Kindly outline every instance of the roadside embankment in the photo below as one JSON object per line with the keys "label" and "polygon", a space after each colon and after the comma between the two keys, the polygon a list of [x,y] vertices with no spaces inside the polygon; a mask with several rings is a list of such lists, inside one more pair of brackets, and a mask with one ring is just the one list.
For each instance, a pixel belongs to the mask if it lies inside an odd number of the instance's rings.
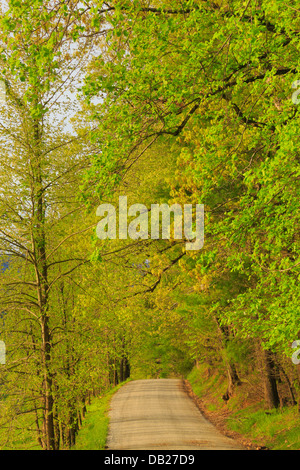
{"label": "roadside embankment", "polygon": [[227,389],[227,380],[217,372],[212,372],[204,364],[194,368],[184,381],[184,385],[187,392],[192,398],[206,418],[214,424],[223,434],[236,440],[247,448],[255,450],[300,450],[300,418],[297,407],[284,407],[280,409],[266,410],[263,398],[255,393],[255,385],[259,378],[254,376],[237,387],[233,396],[226,402],[222,397]]}

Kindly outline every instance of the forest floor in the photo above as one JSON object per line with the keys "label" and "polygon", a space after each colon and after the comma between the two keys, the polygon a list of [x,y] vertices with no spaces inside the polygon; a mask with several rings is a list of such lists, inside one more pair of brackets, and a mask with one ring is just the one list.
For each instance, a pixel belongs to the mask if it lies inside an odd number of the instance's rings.
{"label": "forest floor", "polygon": [[249,450],[300,450],[300,417],[296,407],[286,407],[276,410],[266,410],[264,406],[263,395],[257,392],[258,388],[258,383],[243,382],[241,386],[237,387],[234,396],[227,402],[221,399],[227,388],[227,382],[223,376],[210,373],[209,369],[202,367],[196,368],[183,380],[185,390],[195,403],[204,416],[222,433],[238,442]]}

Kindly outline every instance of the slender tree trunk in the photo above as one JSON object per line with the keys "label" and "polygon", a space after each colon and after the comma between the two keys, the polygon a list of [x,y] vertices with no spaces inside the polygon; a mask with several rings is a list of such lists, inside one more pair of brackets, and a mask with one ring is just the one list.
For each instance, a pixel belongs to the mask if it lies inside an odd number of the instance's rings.
{"label": "slender tree trunk", "polygon": [[55,438],[54,423],[53,408],[54,404],[53,395],[53,382],[52,375],[49,369],[50,368],[51,354],[51,342],[49,330],[48,320],[47,316],[42,319],[42,336],[43,342],[42,347],[44,367],[44,383],[45,405],[45,428],[46,434],[47,450],[55,450]]}
{"label": "slender tree trunk", "polygon": [[42,448],[43,449],[45,448],[44,443],[42,439],[42,433],[40,429],[39,418],[36,403],[34,404],[35,416],[35,420],[37,431],[37,439],[39,444]]}
{"label": "slender tree trunk", "polygon": [[127,355],[125,358],[125,380],[130,377],[130,365]]}
{"label": "slender tree trunk", "polygon": [[42,168],[41,153],[41,136],[40,123],[35,121],[33,127],[34,150],[31,160],[32,178],[32,223],[32,237],[33,251],[35,255],[35,266],[38,301],[40,313],[42,348],[42,357],[44,380],[45,414],[45,422],[46,442],[47,450],[55,450],[55,438],[53,408],[54,403],[53,396],[53,377],[50,369],[51,361],[51,348],[52,346],[48,310],[48,288],[49,290],[46,253],[45,218],[45,207]]}
{"label": "slender tree trunk", "polygon": [[119,366],[120,371],[119,372],[119,376],[120,382],[123,382],[124,380],[124,357],[121,357],[120,362],[120,368]]}

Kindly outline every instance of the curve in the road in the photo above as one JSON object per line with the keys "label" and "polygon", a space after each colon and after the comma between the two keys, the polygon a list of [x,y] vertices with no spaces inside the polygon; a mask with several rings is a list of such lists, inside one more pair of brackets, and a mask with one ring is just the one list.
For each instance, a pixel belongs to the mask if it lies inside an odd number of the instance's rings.
{"label": "curve in the road", "polygon": [[223,435],[208,421],[203,416],[192,400],[183,389],[182,381],[178,379],[155,379],[153,380],[138,380],[130,382],[121,387],[113,397],[109,416],[110,420],[107,446],[108,450],[154,450],[174,450],[190,449],[199,450],[242,450],[241,446],[231,439]]}

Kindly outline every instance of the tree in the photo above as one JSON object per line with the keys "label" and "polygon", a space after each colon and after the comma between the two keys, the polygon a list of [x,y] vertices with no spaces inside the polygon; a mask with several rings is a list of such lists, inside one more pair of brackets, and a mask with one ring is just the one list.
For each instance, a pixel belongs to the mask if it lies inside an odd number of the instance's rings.
{"label": "tree", "polygon": [[[25,390],[23,412],[36,411],[40,443],[46,449],[55,450],[58,441],[55,431],[56,406],[55,401],[55,352],[56,328],[61,328],[61,311],[55,311],[54,294],[57,284],[63,297],[64,280],[71,272],[89,261],[80,249],[75,250],[69,241],[92,229],[91,220],[83,220],[82,204],[76,197],[76,192],[81,180],[82,171],[88,166],[88,154],[92,151],[83,134],[76,135],[70,125],[62,131],[66,116],[72,117],[78,104],[66,94],[76,91],[88,52],[89,39],[79,40],[74,44],[73,39],[84,18],[76,3],[68,4],[37,1],[33,3],[10,2],[8,10],[1,16],[1,55],[2,77],[6,86],[6,104],[2,107],[1,130],[2,164],[1,181],[1,255],[8,258],[13,269],[3,278],[2,301],[9,319],[7,326],[10,330],[8,370],[12,370],[12,378],[24,373],[34,381],[22,380],[18,391]],[[39,422],[39,412],[42,408],[42,427]]]}

